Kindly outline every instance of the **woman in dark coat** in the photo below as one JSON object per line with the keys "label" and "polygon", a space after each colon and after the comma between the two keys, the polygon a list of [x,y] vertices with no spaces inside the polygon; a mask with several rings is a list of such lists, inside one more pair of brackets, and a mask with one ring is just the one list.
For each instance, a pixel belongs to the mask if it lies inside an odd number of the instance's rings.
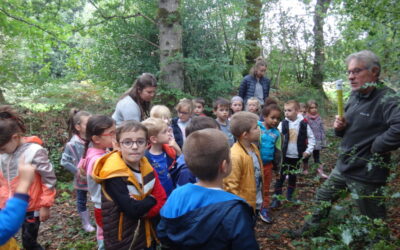
{"label": "woman in dark coat", "polygon": [[266,72],[267,66],[266,62],[262,57],[258,57],[254,66],[250,70],[249,74],[244,77],[239,88],[239,96],[243,98],[245,105],[248,99],[252,97],[257,97],[259,100],[261,105],[263,105],[265,100],[269,95],[270,85],[270,80],[264,76]]}

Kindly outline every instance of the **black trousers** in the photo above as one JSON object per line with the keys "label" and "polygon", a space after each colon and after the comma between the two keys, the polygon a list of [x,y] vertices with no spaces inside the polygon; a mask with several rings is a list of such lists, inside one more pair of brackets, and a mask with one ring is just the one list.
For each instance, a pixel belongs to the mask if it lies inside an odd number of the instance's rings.
{"label": "black trousers", "polygon": [[43,249],[42,247],[37,241],[38,234],[40,223],[39,217],[35,217],[33,212],[27,212],[26,215],[25,220],[22,226],[22,242],[24,249],[31,250],[39,250]]}
{"label": "black trousers", "polygon": [[283,161],[282,166],[280,172],[280,178],[276,181],[275,186],[275,194],[280,195],[278,194],[282,194],[282,188],[284,183],[286,179],[286,175],[288,175],[288,187],[293,189],[296,187],[297,177],[297,172],[301,163],[300,159],[298,158],[289,158],[285,157]]}

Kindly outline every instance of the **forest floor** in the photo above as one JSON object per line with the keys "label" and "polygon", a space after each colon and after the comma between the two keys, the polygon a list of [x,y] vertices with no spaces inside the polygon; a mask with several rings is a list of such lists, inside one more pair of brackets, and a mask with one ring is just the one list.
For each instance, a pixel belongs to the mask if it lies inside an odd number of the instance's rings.
{"label": "forest floor", "polygon": [[[283,206],[276,210],[271,210],[271,215],[274,220],[272,224],[267,224],[258,219],[256,225],[256,235],[261,249],[289,249],[304,248],[304,243],[308,239],[300,239],[295,241],[286,234],[287,230],[296,229],[302,226],[305,215],[310,214],[310,202],[315,196],[316,189],[324,180],[317,177],[316,170],[312,165],[313,160],[310,160],[311,167],[308,175],[298,174],[298,187],[296,191],[296,198],[300,201],[300,204],[295,204],[283,201]],[[91,233],[87,233],[82,230],[79,216],[76,210],[76,197],[71,184],[60,182],[57,187],[58,192],[55,204],[51,209],[51,218],[40,226],[39,241],[46,249],[96,249],[96,243],[95,232]],[[400,210],[390,205],[388,213],[388,222],[389,228],[393,237],[400,238]],[[322,160],[325,164],[325,168],[327,172],[334,167],[337,156],[336,146],[322,150]],[[400,190],[400,180],[398,179],[391,182],[398,187],[397,190]],[[303,241],[302,247],[295,243],[298,241]],[[273,191],[273,185],[271,185],[271,194]],[[331,140],[338,140],[331,137]],[[89,205],[92,211],[94,209]]]}

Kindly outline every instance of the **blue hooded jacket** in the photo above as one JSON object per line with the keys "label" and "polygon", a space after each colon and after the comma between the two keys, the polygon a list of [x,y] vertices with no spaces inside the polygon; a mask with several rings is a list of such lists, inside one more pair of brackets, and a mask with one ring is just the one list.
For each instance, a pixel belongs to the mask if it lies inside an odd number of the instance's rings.
{"label": "blue hooded jacket", "polygon": [[29,195],[16,193],[13,198],[8,200],[5,207],[0,211],[0,246],[6,243],[14,234],[18,232],[19,229],[23,223],[25,218],[26,211],[28,207]]}
{"label": "blue hooded jacket", "polygon": [[254,229],[253,210],[243,199],[235,195],[222,190],[212,189],[191,184],[187,184],[174,190],[163,207],[160,212],[161,220],[157,228],[157,234],[163,245],[176,249],[247,249],[245,250],[260,249],[255,238]]}
{"label": "blue hooded jacket", "polygon": [[275,152],[275,146],[276,142],[280,139],[280,134],[279,130],[275,128],[267,129],[261,121],[258,121],[258,125],[260,128],[261,133],[260,134],[260,154],[264,165],[273,161],[274,160]]}

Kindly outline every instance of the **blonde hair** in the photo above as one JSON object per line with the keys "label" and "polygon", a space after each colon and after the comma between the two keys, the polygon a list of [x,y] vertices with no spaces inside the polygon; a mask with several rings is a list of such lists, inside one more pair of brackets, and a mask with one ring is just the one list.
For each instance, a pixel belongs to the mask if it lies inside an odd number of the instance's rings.
{"label": "blonde hair", "polygon": [[142,126],[143,125],[147,128],[149,137],[153,136],[157,136],[163,129],[167,128],[167,125],[162,119],[158,118],[148,118],[142,122]]}
{"label": "blonde hair", "polygon": [[236,113],[231,117],[230,124],[230,128],[231,132],[236,138],[240,138],[240,137],[244,132],[248,132],[257,122],[259,118],[256,114],[249,112],[245,111],[241,111]]}
{"label": "blonde hair", "polygon": [[171,117],[171,113],[168,107],[164,105],[156,105],[154,106],[153,106],[150,112],[150,117],[153,118],[166,119],[170,119]]}
{"label": "blonde hair", "polygon": [[295,110],[299,111],[297,110],[300,110],[300,105],[298,101],[294,100],[290,100],[284,103],[285,107],[287,105],[293,105],[295,109]]}
{"label": "blonde hair", "polygon": [[267,67],[267,64],[263,57],[260,56],[255,59],[255,63],[254,66],[250,69],[249,74],[255,77],[256,77],[256,74],[259,68],[263,66],[266,67]]}
{"label": "blonde hair", "polygon": [[192,100],[185,98],[183,98],[183,100],[182,98],[176,106],[175,109],[179,112],[181,108],[186,107],[188,108],[190,113],[192,113],[194,108],[193,109],[193,104]]}
{"label": "blonde hair", "polygon": [[248,99],[246,105],[246,110],[248,109],[248,105],[250,101],[255,101],[257,104],[257,112],[259,112],[261,108],[260,102],[259,102],[258,98],[254,97],[252,97]]}

